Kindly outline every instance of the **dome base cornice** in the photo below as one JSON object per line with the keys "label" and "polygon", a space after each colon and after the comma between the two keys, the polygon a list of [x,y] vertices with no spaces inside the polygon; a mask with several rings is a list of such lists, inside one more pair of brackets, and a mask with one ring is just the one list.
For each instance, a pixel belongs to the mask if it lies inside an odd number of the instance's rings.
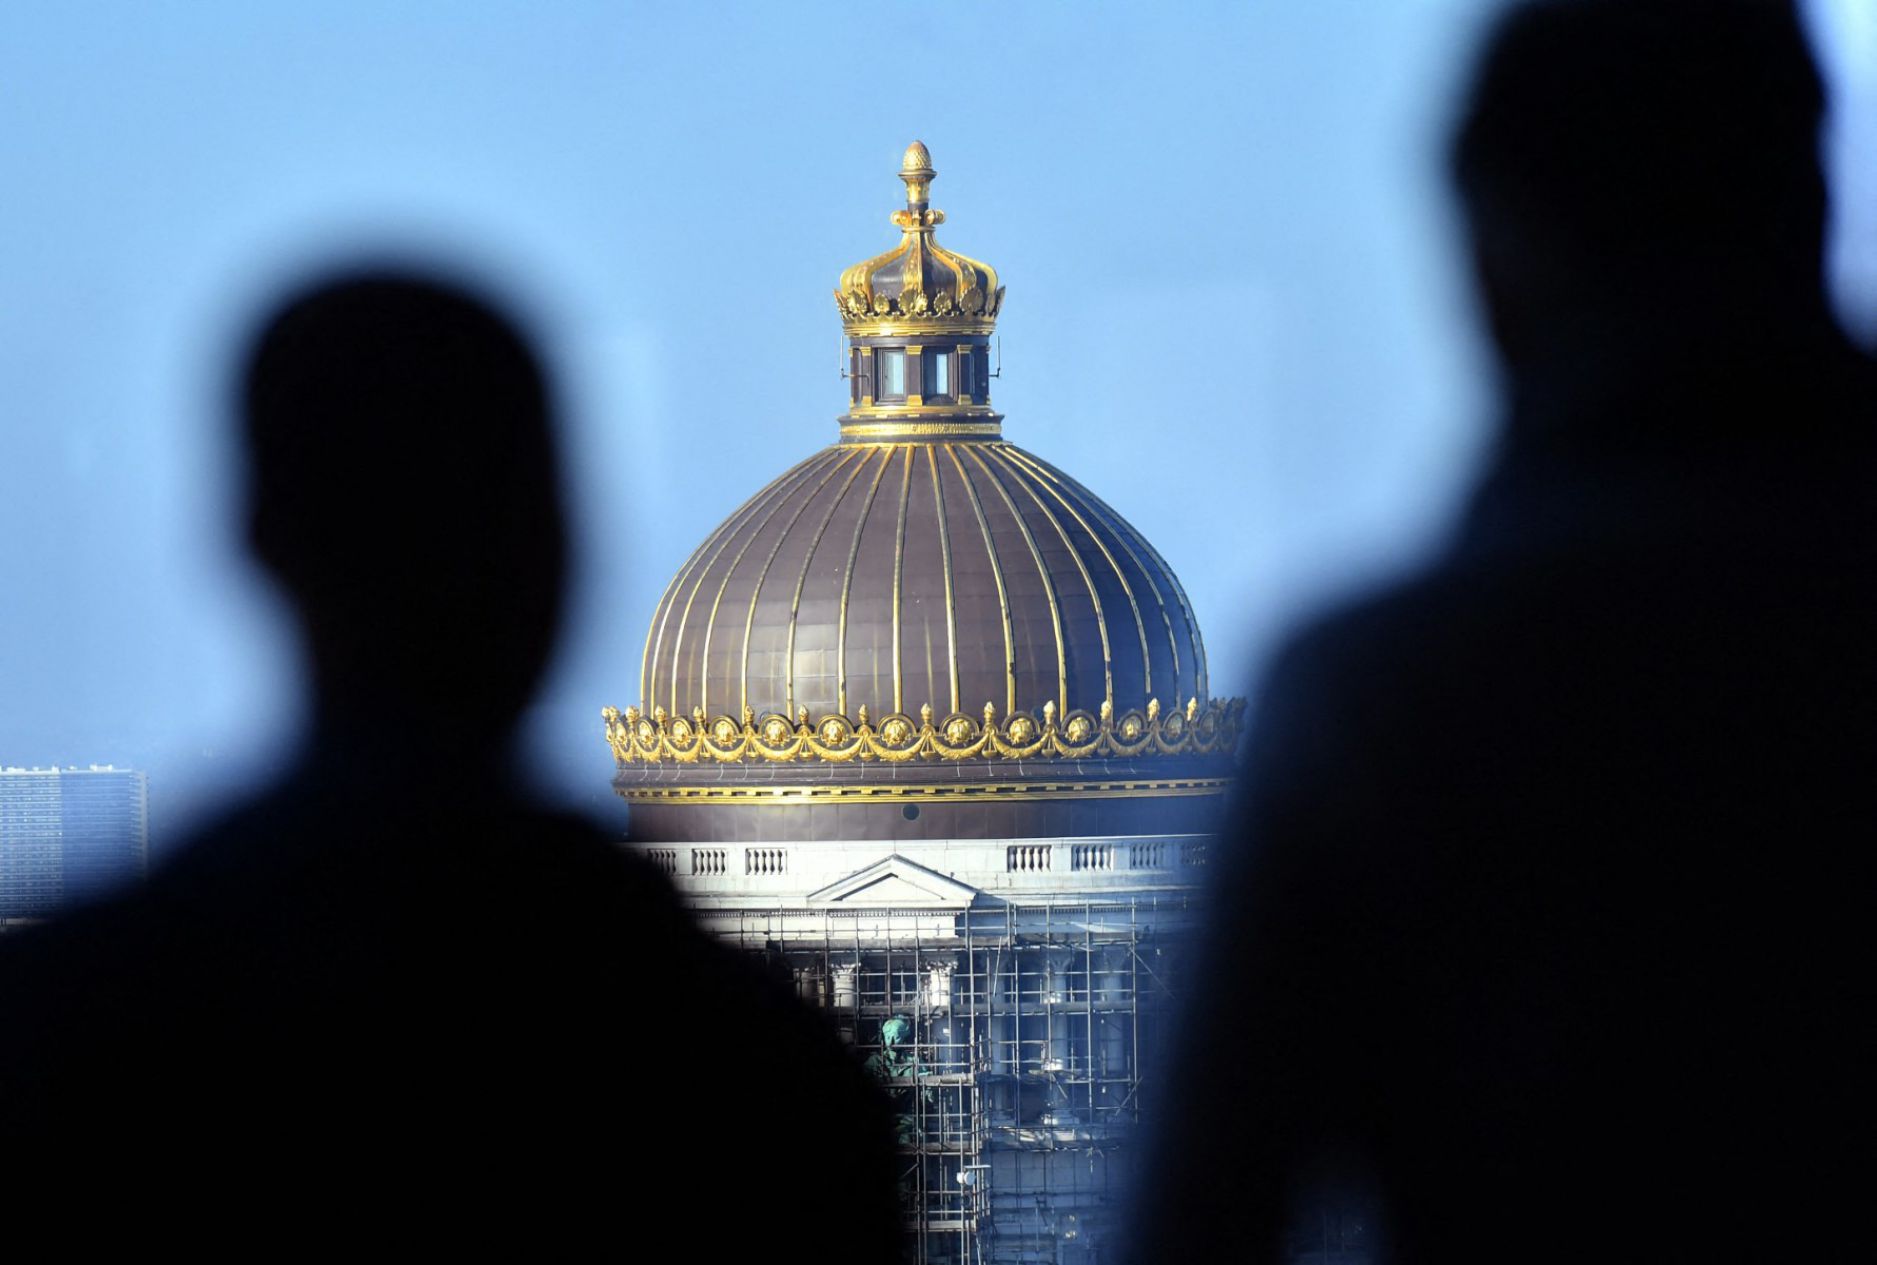
{"label": "dome base cornice", "polygon": [[1245,705],[1242,700],[1189,701],[1186,707],[1163,712],[1155,698],[1145,708],[1116,715],[1107,702],[1095,714],[1077,709],[1059,718],[1054,702],[1044,704],[1041,720],[1020,710],[999,721],[995,706],[987,703],[981,719],[960,711],[936,720],[930,704],[921,708],[919,719],[898,712],[873,723],[865,706],[853,718],[831,713],[812,721],[805,707],[793,721],[781,714],[706,717],[700,707],[691,717],[672,717],[660,706],[647,715],[637,708],[602,710],[606,738],[621,769],[637,764],[778,764],[859,762],[953,764],[970,761],[1071,761],[1196,756],[1230,756],[1235,752]]}
{"label": "dome base cornice", "polygon": [[1232,790],[1231,778],[1213,777],[1075,781],[972,782],[939,784],[900,783],[851,783],[721,784],[651,783],[622,777],[614,781],[617,793],[629,803],[765,805],[775,807],[812,803],[865,802],[918,803],[976,802],[991,799],[1013,802],[1077,800],[1219,797]]}

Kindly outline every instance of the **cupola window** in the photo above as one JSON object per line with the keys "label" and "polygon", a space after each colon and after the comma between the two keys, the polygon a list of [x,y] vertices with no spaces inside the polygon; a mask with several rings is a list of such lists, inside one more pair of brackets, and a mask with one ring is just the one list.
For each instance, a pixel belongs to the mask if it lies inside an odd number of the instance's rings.
{"label": "cupola window", "polygon": [[927,351],[924,356],[924,395],[928,398],[935,397],[950,397],[952,393],[951,374],[952,354],[948,351]]}
{"label": "cupola window", "polygon": [[882,349],[876,353],[879,379],[877,399],[904,398],[907,392],[906,355],[902,349]]}

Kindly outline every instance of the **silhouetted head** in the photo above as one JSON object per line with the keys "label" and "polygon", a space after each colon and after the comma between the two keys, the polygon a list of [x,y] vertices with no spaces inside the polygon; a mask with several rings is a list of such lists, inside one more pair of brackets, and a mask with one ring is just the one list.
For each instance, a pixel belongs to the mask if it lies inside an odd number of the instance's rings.
{"label": "silhouetted head", "polygon": [[528,699],[550,651],[559,616],[566,549],[550,404],[538,359],[517,328],[488,302],[439,280],[386,272],[340,276],[294,294],[266,321],[246,363],[241,402],[249,472],[252,544],[261,562],[279,579],[297,608],[309,639],[320,719],[352,728],[429,718],[435,728],[408,736],[412,746],[454,747],[465,756],[491,753]]}
{"label": "silhouetted head", "polygon": [[1565,349],[1578,356],[1602,339],[1649,340],[1691,330],[1768,328],[1803,320],[1811,331],[1827,310],[1822,277],[1826,201],[1817,147],[1824,91],[1793,6],[1776,0],[1536,0],[1507,13],[1488,40],[1453,152],[1454,173],[1468,216],[1481,288],[1497,342],[1514,370]]}

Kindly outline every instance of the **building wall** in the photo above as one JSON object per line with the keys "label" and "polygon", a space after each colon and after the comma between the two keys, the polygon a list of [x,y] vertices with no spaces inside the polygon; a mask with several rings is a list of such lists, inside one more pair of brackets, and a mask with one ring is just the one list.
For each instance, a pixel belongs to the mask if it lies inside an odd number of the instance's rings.
{"label": "building wall", "polygon": [[0,769],[0,920],[42,918],[73,902],[92,898],[143,876],[147,869],[148,824],[146,776],[140,772],[95,766],[83,769]]}
{"label": "building wall", "polygon": [[1197,916],[1197,887],[1208,857],[1204,835],[1006,840],[901,840],[658,846],[645,849],[666,869],[705,925],[724,939],[768,960],[805,1000],[823,1009],[894,1100],[899,1119],[902,1199],[910,1260],[923,1265],[1097,1262],[1111,1257],[1130,1194],[1141,1123],[1150,1118],[1162,1089],[1161,1056],[1170,1041],[1174,997]]}
{"label": "building wall", "polygon": [[1091,898],[1189,892],[1199,882],[1210,859],[1211,835],[1193,833],[1030,838],[908,840],[894,837],[818,842],[767,840],[732,843],[682,843],[645,846],[641,852],[662,868],[687,900],[706,918],[744,910],[793,910],[844,903],[857,897],[870,906],[879,899],[836,894],[834,885],[888,856],[902,857],[957,884],[954,899],[976,899],[971,896],[1041,905],[1060,898],[1077,904]]}

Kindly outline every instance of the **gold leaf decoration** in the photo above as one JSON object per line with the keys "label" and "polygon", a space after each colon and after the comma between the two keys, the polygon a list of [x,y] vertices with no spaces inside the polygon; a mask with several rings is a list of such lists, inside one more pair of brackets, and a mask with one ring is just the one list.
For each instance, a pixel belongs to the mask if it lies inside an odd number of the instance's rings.
{"label": "gold leaf decoration", "polygon": [[857,721],[835,713],[811,721],[807,708],[800,708],[796,725],[778,713],[758,718],[746,707],[740,720],[727,716],[670,719],[661,707],[648,718],[637,708],[602,708],[606,739],[619,766],[672,760],[680,763],[813,760],[956,761],[968,759],[1081,759],[1164,755],[1231,756],[1237,748],[1245,704],[1236,700],[1190,701],[1185,709],[1163,712],[1150,700],[1145,710],[1130,710],[1116,720],[1111,703],[1103,702],[1099,717],[1078,709],[1059,719],[1053,702],[1042,707],[1040,723],[1035,712],[1016,711],[999,722],[995,705],[986,705],[982,722],[968,714],[952,713],[935,726],[931,704],[921,705],[918,721],[897,712],[882,719],[876,730],[862,714]]}

